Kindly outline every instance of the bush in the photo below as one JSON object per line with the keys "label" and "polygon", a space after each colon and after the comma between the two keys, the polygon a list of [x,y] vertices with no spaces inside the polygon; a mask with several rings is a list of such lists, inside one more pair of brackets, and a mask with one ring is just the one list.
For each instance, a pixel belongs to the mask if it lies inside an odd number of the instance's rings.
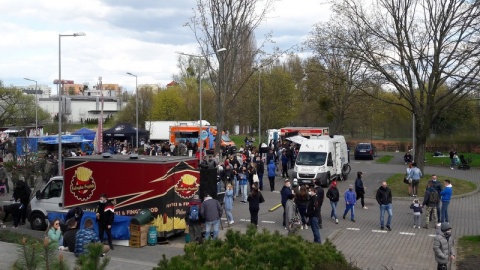
{"label": "bush", "polygon": [[245,234],[231,230],[227,231],[225,240],[218,240],[204,241],[202,244],[192,243],[185,245],[185,255],[173,257],[171,260],[167,260],[164,255],[155,270],[181,269],[259,269],[317,270],[341,270],[359,269],[349,264],[341,252],[339,252],[333,244],[327,240],[324,244],[319,244],[306,241],[297,235],[283,236],[278,231],[271,233],[265,230],[260,233],[251,225]]}

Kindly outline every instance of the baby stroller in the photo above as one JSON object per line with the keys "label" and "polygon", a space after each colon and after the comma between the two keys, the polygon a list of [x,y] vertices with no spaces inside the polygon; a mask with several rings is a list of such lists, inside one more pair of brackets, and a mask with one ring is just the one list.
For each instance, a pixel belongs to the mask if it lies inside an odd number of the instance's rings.
{"label": "baby stroller", "polygon": [[470,164],[472,160],[471,158],[467,158],[465,159],[464,155],[461,155],[459,156],[460,162],[459,166],[458,164],[458,169],[465,170],[471,169],[470,168],[469,162]]}

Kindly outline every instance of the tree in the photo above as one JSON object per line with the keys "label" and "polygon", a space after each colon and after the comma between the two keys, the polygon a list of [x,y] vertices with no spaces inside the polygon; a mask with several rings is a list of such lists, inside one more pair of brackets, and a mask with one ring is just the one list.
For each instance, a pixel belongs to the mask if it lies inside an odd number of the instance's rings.
{"label": "tree", "polygon": [[[251,44],[254,31],[265,18],[275,0],[267,0],[263,1],[257,0],[234,1],[212,0],[197,0],[197,9],[189,24],[198,42],[202,55],[206,56],[208,74],[215,94],[216,123],[218,130],[224,130],[225,120],[225,113],[228,109],[228,105],[232,104],[237,96],[253,73],[250,65],[245,69],[246,65],[241,66],[242,63],[252,62],[259,53],[264,44],[257,48],[244,49],[246,44]],[[217,132],[215,150],[220,152],[221,132]],[[213,52],[218,64],[218,69],[214,67],[214,62],[210,61],[208,56]],[[216,52],[223,47],[228,50],[221,52]],[[268,36],[264,40],[270,40]]]}
{"label": "tree", "polygon": [[151,117],[150,119],[155,120],[163,120],[167,121],[178,120],[189,120],[185,118],[186,107],[185,102],[179,86],[173,86],[168,89],[161,91],[155,95],[155,102],[153,103]]}
{"label": "tree", "polygon": [[138,119],[139,127],[145,127],[145,120],[150,119],[151,110],[154,104],[154,92],[153,88],[149,86],[144,86],[146,87],[138,88],[138,92],[133,95],[127,95],[126,93],[121,97],[128,98],[127,105],[117,114],[116,119],[116,123],[136,123],[136,96],[138,93]]}
{"label": "tree", "polygon": [[[379,83],[397,93],[398,97],[397,101],[385,100],[387,103],[405,107],[415,116],[416,141],[415,158],[420,168],[424,166],[425,145],[432,125],[442,112],[461,100],[477,88],[480,69],[479,53],[480,55],[479,28],[480,18],[479,1],[450,0],[427,0],[415,1],[393,0],[377,0],[369,7],[356,0],[339,0],[333,4],[333,15],[331,24],[343,31],[333,32],[338,42],[337,46],[350,53],[351,57],[360,61],[364,70],[364,79]],[[400,100],[407,100],[407,105],[403,104]],[[446,91],[439,91],[443,86]]]}

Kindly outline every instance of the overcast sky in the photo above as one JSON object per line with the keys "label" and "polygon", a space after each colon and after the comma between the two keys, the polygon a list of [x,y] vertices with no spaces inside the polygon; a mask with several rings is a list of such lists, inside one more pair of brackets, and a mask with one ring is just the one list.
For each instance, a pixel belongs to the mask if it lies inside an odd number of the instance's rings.
{"label": "overcast sky", "polygon": [[[22,79],[26,77],[51,86],[53,93],[57,93],[52,81],[58,77],[58,66],[59,34],[70,34],[83,31],[87,36],[79,37],[61,37],[62,79],[73,80],[77,83],[87,82],[91,85],[95,84],[99,76],[103,76],[103,83],[116,83],[126,87],[127,91],[134,90],[136,78],[126,75],[126,71],[138,75],[138,84],[159,84],[163,86],[172,80],[172,75],[178,73],[176,50],[188,53],[199,53],[198,46],[190,29],[184,26],[192,16],[196,1],[191,0],[0,0],[0,79],[6,85],[25,86],[31,83]],[[329,8],[319,0],[279,0],[266,20],[256,32],[257,39],[262,40],[265,33],[272,31],[275,44],[282,50],[303,43],[315,23],[328,20]]]}

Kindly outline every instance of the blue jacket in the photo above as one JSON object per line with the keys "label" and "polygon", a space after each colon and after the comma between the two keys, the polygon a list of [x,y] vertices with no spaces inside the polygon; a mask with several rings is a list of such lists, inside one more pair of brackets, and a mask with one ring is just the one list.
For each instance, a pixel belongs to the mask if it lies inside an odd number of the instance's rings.
{"label": "blue jacket", "polygon": [[345,197],[345,201],[346,203],[355,205],[356,203],[356,196],[354,191],[350,191],[348,188],[345,192],[344,197]]}
{"label": "blue jacket", "polygon": [[276,176],[275,171],[275,165],[273,159],[272,159],[267,167],[268,175],[268,177],[274,177]]}
{"label": "blue jacket", "polygon": [[287,156],[282,154],[281,158],[282,164],[283,165],[287,165],[289,160]]}
{"label": "blue jacket", "polygon": [[92,228],[84,228],[86,229],[81,229],[76,233],[75,250],[74,252],[76,256],[83,254],[87,252],[87,245],[91,243],[99,243],[100,241],[98,237]]}
{"label": "blue jacket", "polygon": [[450,201],[453,191],[452,187],[451,185],[447,185],[440,193],[441,199],[441,201]]}
{"label": "blue jacket", "polygon": [[233,190],[226,190],[225,192],[224,201],[223,199],[224,204],[224,208],[227,210],[232,210],[233,208]]}
{"label": "blue jacket", "polygon": [[245,174],[242,172],[243,173],[239,173],[237,177],[238,180],[239,178],[239,185],[247,185],[247,181],[246,174]]}
{"label": "blue jacket", "polygon": [[410,172],[409,178],[411,178],[413,180],[421,180],[419,179],[423,176],[421,170],[419,168],[415,167],[413,167]]}
{"label": "blue jacket", "polygon": [[283,186],[280,192],[281,196],[281,202],[284,207],[286,203],[288,199],[288,197],[291,193],[292,195],[292,190],[288,187],[287,186]]}

